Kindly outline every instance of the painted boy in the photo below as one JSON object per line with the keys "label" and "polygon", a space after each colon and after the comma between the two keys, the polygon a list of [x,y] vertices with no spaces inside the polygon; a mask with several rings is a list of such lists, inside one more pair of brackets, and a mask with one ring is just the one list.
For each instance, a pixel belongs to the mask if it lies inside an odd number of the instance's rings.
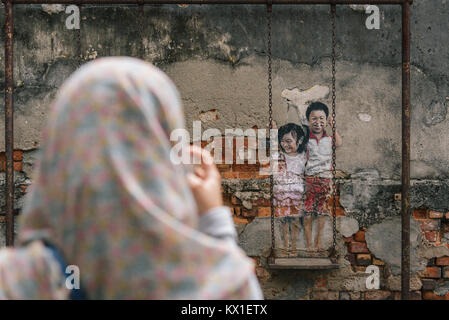
{"label": "painted boy", "polygon": [[[322,250],[321,243],[321,238],[326,216],[330,214],[328,206],[328,200],[331,194],[332,190],[332,136],[327,135],[325,129],[326,123],[332,124],[332,116],[329,116],[329,110],[327,106],[320,102],[312,102],[306,110],[306,116],[309,123],[310,131],[310,135],[307,149],[308,159],[305,170],[305,175],[306,185],[304,207],[304,227],[307,251],[313,251],[311,243],[313,222],[311,217],[314,211],[317,215],[317,231],[315,236],[314,245],[316,251]],[[335,130],[335,143],[336,147],[342,146],[342,137]]]}

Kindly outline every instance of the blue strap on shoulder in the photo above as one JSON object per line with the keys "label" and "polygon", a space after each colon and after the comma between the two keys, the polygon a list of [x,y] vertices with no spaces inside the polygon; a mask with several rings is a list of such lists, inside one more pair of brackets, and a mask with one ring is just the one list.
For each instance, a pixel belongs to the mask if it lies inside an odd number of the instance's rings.
{"label": "blue strap on shoulder", "polygon": [[[52,253],[54,257],[59,263],[61,271],[65,280],[70,275],[66,273],[67,264],[61,253],[55,247],[51,245],[46,243],[45,245]],[[87,296],[82,288],[77,289],[73,288],[74,289],[70,289],[70,292],[69,299],[74,300],[87,300]]]}

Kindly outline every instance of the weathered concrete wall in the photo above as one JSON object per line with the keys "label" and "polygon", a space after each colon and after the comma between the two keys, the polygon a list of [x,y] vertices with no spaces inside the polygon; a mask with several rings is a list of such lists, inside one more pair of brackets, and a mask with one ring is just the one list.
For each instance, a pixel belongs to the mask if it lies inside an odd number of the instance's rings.
{"label": "weathered concrete wall", "polygon": [[[366,14],[354,7],[338,6],[337,27],[337,125],[344,144],[337,152],[337,167],[347,175],[340,182],[338,233],[337,238],[340,269],[336,271],[272,271],[267,268],[266,260],[270,246],[268,179],[256,175],[259,166],[221,165],[226,202],[232,207],[242,246],[258,263],[257,270],[267,298],[312,299],[356,299],[397,298],[399,289],[398,266],[398,242],[400,202],[394,200],[394,194],[400,192],[401,138],[401,9],[394,6],[381,6],[380,30],[368,30],[365,26]],[[81,45],[82,61],[113,55],[137,56],[143,43],[144,59],[157,65],[170,75],[180,90],[186,111],[187,127],[191,130],[193,121],[201,119],[202,129],[217,128],[223,132],[227,128],[264,128],[268,127],[266,36],[266,12],[264,6],[163,6],[145,6],[141,39],[137,23],[137,7],[123,6],[107,7],[83,6],[81,24]],[[412,38],[412,139],[411,143],[412,207],[416,208],[412,222],[412,287],[417,298],[440,298],[446,296],[446,259],[449,254],[448,212],[449,208],[449,145],[444,141],[449,132],[447,113],[449,105],[449,0],[417,1],[412,6],[411,28]],[[24,157],[17,160],[17,211],[20,211],[23,193],[31,182],[31,172],[49,106],[59,86],[79,66],[77,31],[65,29],[64,6],[15,5],[14,77],[15,81],[15,147]],[[328,6],[275,6],[273,10],[273,115],[278,124],[300,120],[309,100],[318,100],[330,103],[329,89],[331,84],[330,57],[331,32]],[[377,264],[382,270],[381,290],[366,290],[364,268],[369,264]],[[4,35],[0,34],[0,89],[4,89]],[[0,134],[0,148],[4,149],[4,136]],[[0,100],[1,116],[4,117],[4,102]],[[4,205],[4,193],[0,192],[0,203]],[[0,220],[1,241],[4,221]],[[0,133],[4,130],[4,123],[0,121]],[[5,13],[0,6],[0,17]]]}

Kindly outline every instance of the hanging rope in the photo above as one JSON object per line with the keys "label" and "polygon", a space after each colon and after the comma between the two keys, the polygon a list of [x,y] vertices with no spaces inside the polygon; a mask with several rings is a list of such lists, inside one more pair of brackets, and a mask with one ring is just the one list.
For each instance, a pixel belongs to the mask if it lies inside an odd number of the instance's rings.
{"label": "hanging rope", "polygon": [[272,147],[271,138],[271,131],[273,128],[272,105],[272,57],[271,46],[272,48],[271,40],[271,36],[272,32],[271,28],[272,20],[272,5],[270,0],[267,5],[267,33],[268,37],[267,41],[268,63],[268,89],[269,97],[268,95],[269,117],[269,137],[270,141],[269,145],[270,159],[270,199],[271,221],[271,256],[274,260],[275,241],[274,226],[274,214],[273,189],[273,165],[271,157],[272,152],[271,151]]}
{"label": "hanging rope", "polygon": [[78,57],[77,61],[78,59],[79,67],[80,65],[81,67],[83,58],[82,57],[82,53],[81,34],[81,24],[82,16],[81,12],[82,6],[81,4],[78,4],[79,14],[79,28],[77,31],[77,39],[78,53],[77,51]]}
{"label": "hanging rope", "polygon": [[138,29],[139,27],[138,33],[140,41],[140,44],[138,50],[139,50],[138,55],[140,59],[144,60],[144,49],[143,34],[143,30],[144,16],[143,18],[144,11],[144,7],[143,3],[139,3],[138,6],[138,20],[137,18],[138,24]]}
{"label": "hanging rope", "polygon": [[332,192],[333,204],[332,208],[333,238],[332,248],[330,254],[331,259],[335,264],[336,260],[336,197],[337,193],[336,184],[336,84],[336,62],[336,56],[335,52],[336,44],[336,5],[332,3],[331,8],[332,36],[332,124],[331,122],[332,128]]}

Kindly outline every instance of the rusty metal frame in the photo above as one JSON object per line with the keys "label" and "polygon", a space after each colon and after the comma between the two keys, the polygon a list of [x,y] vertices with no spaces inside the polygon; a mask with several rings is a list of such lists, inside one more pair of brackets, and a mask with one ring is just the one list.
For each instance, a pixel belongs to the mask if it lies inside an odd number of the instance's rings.
{"label": "rusty metal frame", "polygon": [[410,6],[414,0],[128,0],[86,0],[82,1],[66,0],[2,0],[5,6],[5,138],[6,172],[5,194],[6,198],[6,246],[12,246],[14,242],[14,183],[13,160],[13,93],[14,89],[13,76],[13,10],[14,4],[92,4],[101,5],[134,4],[138,5],[149,4],[212,4],[229,5],[244,4],[251,5],[255,4],[290,5],[312,5],[316,4],[327,5],[369,4],[376,5],[402,5],[402,11],[402,177],[401,181],[402,185],[402,237],[401,243],[402,247],[401,274],[401,296],[403,300],[409,299],[410,281],[410,36]]}

